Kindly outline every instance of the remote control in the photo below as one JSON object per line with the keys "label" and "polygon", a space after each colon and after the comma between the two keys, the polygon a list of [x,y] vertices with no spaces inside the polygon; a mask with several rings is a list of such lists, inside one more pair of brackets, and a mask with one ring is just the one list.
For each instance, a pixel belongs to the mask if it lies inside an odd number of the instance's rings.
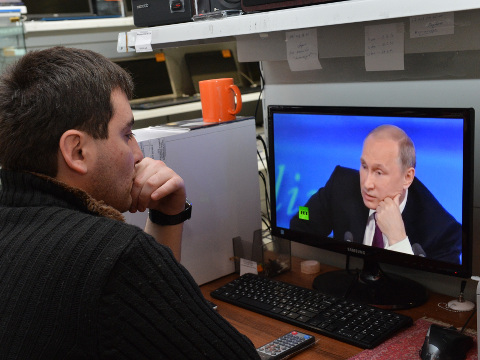
{"label": "remote control", "polygon": [[257,351],[262,360],[276,360],[285,359],[313,345],[315,342],[314,336],[306,334],[296,331],[292,331],[258,348]]}

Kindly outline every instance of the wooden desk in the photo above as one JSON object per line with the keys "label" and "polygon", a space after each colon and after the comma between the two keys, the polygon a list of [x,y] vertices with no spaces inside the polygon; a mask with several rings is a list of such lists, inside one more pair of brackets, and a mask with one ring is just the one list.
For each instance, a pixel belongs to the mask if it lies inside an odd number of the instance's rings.
{"label": "wooden desk", "polygon": [[[218,312],[242,333],[249,337],[256,347],[260,346],[296,328],[292,325],[264,316],[212,298],[209,292],[236,278],[239,274],[233,274],[221,278],[207,284],[202,285],[201,289],[205,297],[218,305]],[[316,359],[347,359],[362,351],[363,349],[296,327],[300,330],[315,336],[318,342],[314,345],[294,358],[299,360]],[[448,296],[437,294],[430,294],[428,302],[421,306],[413,309],[397,311],[410,316],[415,320],[425,316],[448,323],[458,327],[463,326],[471,312],[460,313],[448,311],[439,307],[437,303],[446,303],[452,299]],[[276,277],[275,279],[310,288],[315,275],[306,275],[300,272],[300,260],[292,257],[292,270]],[[476,322],[473,318],[469,323],[468,328],[476,328]],[[322,265],[322,271],[332,270],[334,268]]]}

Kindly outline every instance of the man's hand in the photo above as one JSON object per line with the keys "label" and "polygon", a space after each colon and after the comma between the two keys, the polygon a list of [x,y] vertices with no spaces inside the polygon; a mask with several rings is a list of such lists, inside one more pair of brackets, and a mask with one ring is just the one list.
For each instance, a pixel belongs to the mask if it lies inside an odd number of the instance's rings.
{"label": "man's hand", "polygon": [[376,212],[376,220],[377,224],[382,232],[388,239],[390,246],[403,240],[407,237],[405,229],[399,206],[400,194],[398,194],[393,198],[386,198],[377,205]]}
{"label": "man's hand", "polygon": [[169,168],[162,161],[149,158],[145,158],[136,165],[136,173],[131,192],[132,202],[129,212],[145,211],[147,208],[157,210],[167,215],[174,215],[179,213],[184,210],[185,206],[186,194],[184,182],[182,178]]}

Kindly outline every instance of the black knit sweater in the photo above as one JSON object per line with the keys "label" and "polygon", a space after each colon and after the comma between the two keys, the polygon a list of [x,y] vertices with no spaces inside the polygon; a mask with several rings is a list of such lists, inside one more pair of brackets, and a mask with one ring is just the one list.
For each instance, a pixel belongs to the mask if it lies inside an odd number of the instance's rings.
{"label": "black knit sweater", "polygon": [[122,215],[115,210],[96,201],[80,190],[67,187],[49,178],[0,170],[1,187],[0,192],[0,359],[258,359],[257,354],[251,342],[239,333],[206,303],[198,287],[186,269],[177,263],[169,250],[140,229],[122,222]]}

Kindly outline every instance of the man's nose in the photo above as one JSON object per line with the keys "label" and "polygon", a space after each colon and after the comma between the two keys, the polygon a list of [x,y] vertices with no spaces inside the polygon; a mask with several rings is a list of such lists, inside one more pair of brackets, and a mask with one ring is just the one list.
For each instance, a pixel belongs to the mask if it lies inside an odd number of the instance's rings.
{"label": "man's nose", "polygon": [[363,185],[366,189],[370,189],[374,188],[374,184],[373,175],[371,172],[366,172],[364,176]]}
{"label": "man's nose", "polygon": [[136,139],[134,138],[132,139],[134,140],[132,143],[134,156],[135,164],[139,163],[144,157],[144,156],[140,148]]}

